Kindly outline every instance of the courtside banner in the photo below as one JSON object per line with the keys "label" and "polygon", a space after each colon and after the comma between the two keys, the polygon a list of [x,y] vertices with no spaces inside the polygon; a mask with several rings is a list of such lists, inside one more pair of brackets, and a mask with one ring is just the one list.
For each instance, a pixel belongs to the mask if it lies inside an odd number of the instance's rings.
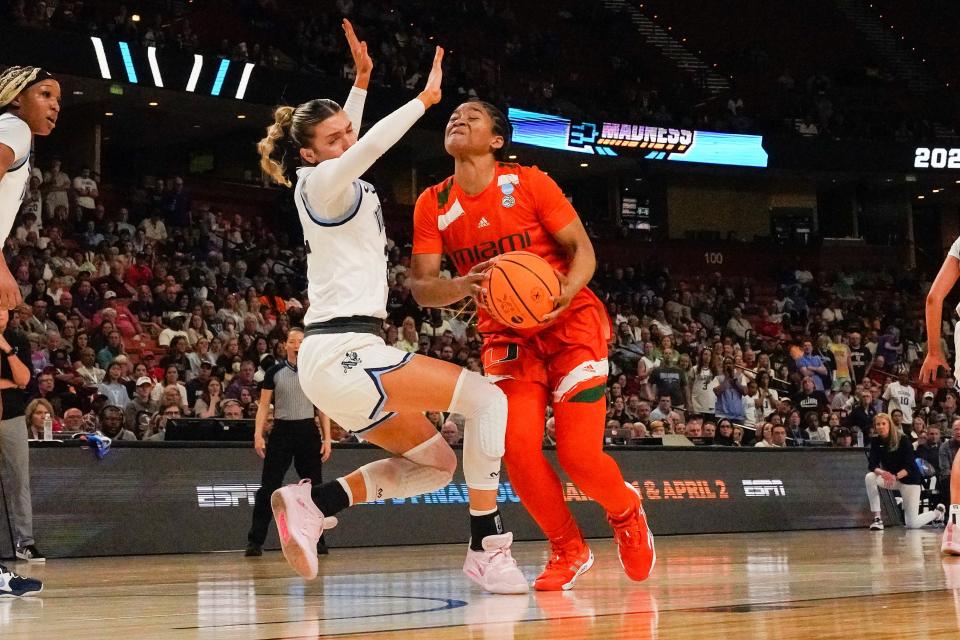
{"label": "courtside banner", "polygon": [[[88,449],[71,446],[31,447],[31,469],[35,533],[38,545],[51,557],[200,552],[244,549],[262,464],[250,446],[127,446],[117,443],[101,461]],[[861,450],[611,449],[627,480],[640,490],[653,532],[657,535],[860,527],[871,521],[864,489],[865,457]],[[338,515],[341,524],[327,535],[332,547],[466,542],[469,535],[466,486],[460,471],[446,488],[420,497],[358,505]],[[609,537],[611,533],[602,509],[562,476],[565,498],[587,537]],[[525,511],[504,472],[499,497],[504,520],[520,541],[543,537]],[[384,455],[378,448],[337,448],[323,470],[325,478],[333,479]],[[6,510],[0,528],[0,554],[12,556]],[[274,526],[266,548],[279,547]],[[548,458],[556,462],[555,452],[547,451]],[[288,482],[298,480],[291,471]]]}

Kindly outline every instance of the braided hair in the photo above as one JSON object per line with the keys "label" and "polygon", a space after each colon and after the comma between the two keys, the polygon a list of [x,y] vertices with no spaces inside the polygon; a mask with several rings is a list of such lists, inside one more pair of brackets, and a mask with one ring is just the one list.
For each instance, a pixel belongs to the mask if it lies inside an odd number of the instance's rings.
{"label": "braided hair", "polygon": [[13,100],[25,90],[34,84],[44,80],[54,78],[51,74],[39,67],[29,66],[12,66],[0,73],[0,113],[5,112]]}

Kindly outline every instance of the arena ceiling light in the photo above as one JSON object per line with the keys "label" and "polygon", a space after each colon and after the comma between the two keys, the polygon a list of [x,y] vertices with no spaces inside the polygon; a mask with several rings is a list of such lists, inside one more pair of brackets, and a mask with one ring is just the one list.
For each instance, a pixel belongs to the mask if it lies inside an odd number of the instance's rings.
{"label": "arena ceiling light", "polygon": [[214,96],[219,96],[222,88],[227,71],[230,65],[230,62],[227,58],[222,59],[210,94]]}
{"label": "arena ceiling light", "polygon": [[105,52],[101,38],[97,37],[91,37],[99,66],[102,79],[112,79],[107,61]]}
{"label": "arena ceiling light", "polygon": [[195,91],[196,87],[203,64],[203,56],[194,53],[194,64],[189,77],[186,87],[186,91],[191,92]]}
{"label": "arena ceiling light", "polygon": [[136,84],[138,80],[136,72],[130,52],[128,43],[124,42],[120,42],[119,47],[129,82]]}
{"label": "arena ceiling light", "polygon": [[149,46],[147,49],[148,60],[155,86],[159,88],[163,88],[163,84],[159,66],[157,61],[156,52],[156,46]]}
{"label": "arena ceiling light", "polygon": [[238,88],[235,97],[237,99],[243,99],[245,95],[250,78],[250,77],[255,66],[253,63],[246,63],[243,70]]}

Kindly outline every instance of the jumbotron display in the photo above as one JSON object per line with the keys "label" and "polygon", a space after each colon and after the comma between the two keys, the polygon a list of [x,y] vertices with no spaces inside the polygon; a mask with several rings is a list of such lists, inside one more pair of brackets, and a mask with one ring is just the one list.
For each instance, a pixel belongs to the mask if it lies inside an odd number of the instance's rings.
{"label": "jumbotron display", "polygon": [[606,156],[641,155],[648,160],[664,160],[750,167],[768,167],[768,154],[764,149],[762,136],[710,132],[635,124],[606,122],[598,124],[591,122],[575,122],[562,117],[514,108],[510,108],[508,116],[513,126],[512,142],[554,149]]}

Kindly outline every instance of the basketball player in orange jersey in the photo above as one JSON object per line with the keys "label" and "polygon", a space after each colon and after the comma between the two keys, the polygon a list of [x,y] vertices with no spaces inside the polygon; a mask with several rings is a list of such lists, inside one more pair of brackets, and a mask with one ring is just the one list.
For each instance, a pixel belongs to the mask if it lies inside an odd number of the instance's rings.
{"label": "basketball player in orange jersey", "polygon": [[[615,461],[602,450],[605,410],[605,385],[608,373],[607,352],[610,325],[602,302],[586,287],[597,265],[593,247],[577,214],[554,181],[537,168],[499,162],[509,145],[510,123],[496,107],[476,100],[462,104],[452,113],[445,130],[445,149],[455,160],[455,174],[421,194],[415,207],[412,292],[419,304],[430,307],[448,306],[464,296],[453,283],[438,276],[443,252],[451,258],[460,274],[475,273],[498,254],[521,249],[537,254],[548,261],[558,273],[563,287],[554,311],[546,315],[541,330],[511,330],[494,321],[481,305],[478,330],[484,335],[483,366],[509,398],[505,463],[515,491],[550,541],[550,560],[534,584],[537,590],[567,590],[593,564],[593,556],[565,502],[560,480],[541,450],[547,402],[553,403],[559,463],[570,477],[587,495],[605,507],[618,544],[620,561],[631,580],[645,580],[651,573],[657,556],[638,492],[625,482]],[[473,294],[482,300],[480,286],[474,284]]]}

